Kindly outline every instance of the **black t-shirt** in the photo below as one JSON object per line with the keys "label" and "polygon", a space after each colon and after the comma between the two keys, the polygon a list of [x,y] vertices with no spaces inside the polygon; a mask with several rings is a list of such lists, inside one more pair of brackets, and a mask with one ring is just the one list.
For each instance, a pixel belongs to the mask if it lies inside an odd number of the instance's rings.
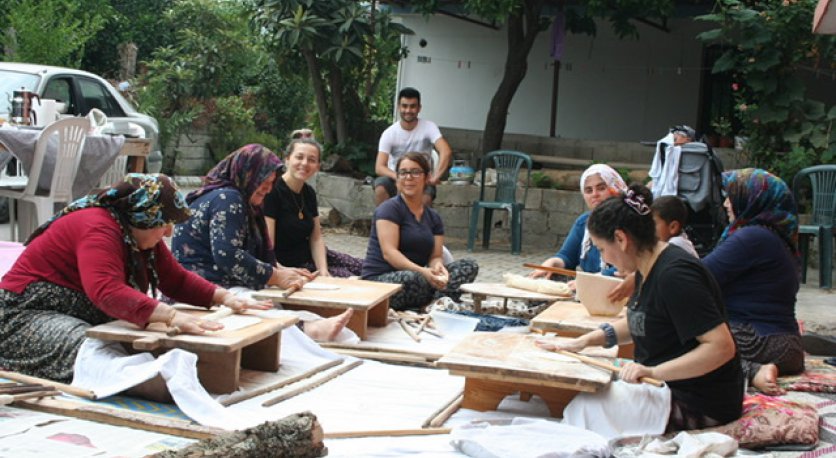
{"label": "black t-shirt", "polygon": [[[725,309],[720,289],[710,272],[695,258],[677,246],[670,245],[660,254],[643,285],[640,273],[636,274],[638,288],[630,302],[627,314],[630,330],[635,347],[635,361],[648,366],[655,366],[680,356],[694,349],[699,343],[696,338],[719,325],[727,322]],[[743,393],[743,375],[737,353],[729,362],[705,375],[689,379],[668,382],[674,397],[683,401],[692,409],[723,423],[735,420],[741,416]]]}
{"label": "black t-shirt", "polygon": [[[318,217],[318,206],[316,193],[310,185],[304,184],[301,192],[297,194],[291,190],[283,179],[279,176],[274,187],[265,199],[264,208],[264,216],[276,219],[276,227],[274,251],[278,262],[285,266],[292,267],[301,267],[312,260],[310,245],[310,237],[314,227],[314,218]],[[299,218],[300,210],[303,218]]]}

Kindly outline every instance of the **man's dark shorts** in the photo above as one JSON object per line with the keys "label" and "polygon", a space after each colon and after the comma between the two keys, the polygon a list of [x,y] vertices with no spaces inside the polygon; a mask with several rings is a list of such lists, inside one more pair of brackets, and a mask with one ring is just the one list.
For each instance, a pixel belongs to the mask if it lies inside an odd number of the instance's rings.
{"label": "man's dark shorts", "polygon": [[[389,177],[382,176],[375,178],[373,185],[376,189],[379,185],[385,188],[390,197],[394,197],[397,193],[396,185],[395,180]],[[434,202],[436,195],[436,186],[431,185],[427,185],[424,190],[424,194],[430,195]]]}

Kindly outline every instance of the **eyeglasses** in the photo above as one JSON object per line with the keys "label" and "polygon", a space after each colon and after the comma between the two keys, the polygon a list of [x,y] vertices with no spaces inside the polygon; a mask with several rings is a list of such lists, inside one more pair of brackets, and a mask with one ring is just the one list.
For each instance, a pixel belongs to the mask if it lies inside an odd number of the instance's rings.
{"label": "eyeglasses", "polygon": [[423,176],[425,172],[420,169],[402,169],[397,171],[397,176],[400,178],[405,178],[409,177],[416,178]]}

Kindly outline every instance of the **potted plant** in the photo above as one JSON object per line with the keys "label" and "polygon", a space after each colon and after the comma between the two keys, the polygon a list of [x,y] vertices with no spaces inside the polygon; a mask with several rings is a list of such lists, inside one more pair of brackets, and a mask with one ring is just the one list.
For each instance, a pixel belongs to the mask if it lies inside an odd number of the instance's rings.
{"label": "potted plant", "polygon": [[711,122],[711,125],[714,131],[719,137],[718,147],[729,147],[733,146],[733,141],[731,137],[732,127],[730,120],[724,116],[720,116]]}

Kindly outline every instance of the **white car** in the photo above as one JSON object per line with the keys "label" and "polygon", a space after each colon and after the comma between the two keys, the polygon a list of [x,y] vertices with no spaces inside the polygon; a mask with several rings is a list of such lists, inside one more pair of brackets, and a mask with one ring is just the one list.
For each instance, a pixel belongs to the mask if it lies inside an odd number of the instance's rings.
{"label": "white car", "polygon": [[[140,127],[144,137],[152,139],[152,147],[147,166],[149,172],[159,172],[162,156],[159,143],[159,125],[154,118],[138,112],[114,87],[101,77],[91,73],[74,69],[34,64],[0,62],[0,117],[10,119],[12,92],[22,88],[36,92],[42,99],[54,99],[64,104],[63,115],[85,116],[94,108],[101,110],[114,125],[132,123]],[[116,132],[128,134],[137,132],[133,130],[129,132]]]}

